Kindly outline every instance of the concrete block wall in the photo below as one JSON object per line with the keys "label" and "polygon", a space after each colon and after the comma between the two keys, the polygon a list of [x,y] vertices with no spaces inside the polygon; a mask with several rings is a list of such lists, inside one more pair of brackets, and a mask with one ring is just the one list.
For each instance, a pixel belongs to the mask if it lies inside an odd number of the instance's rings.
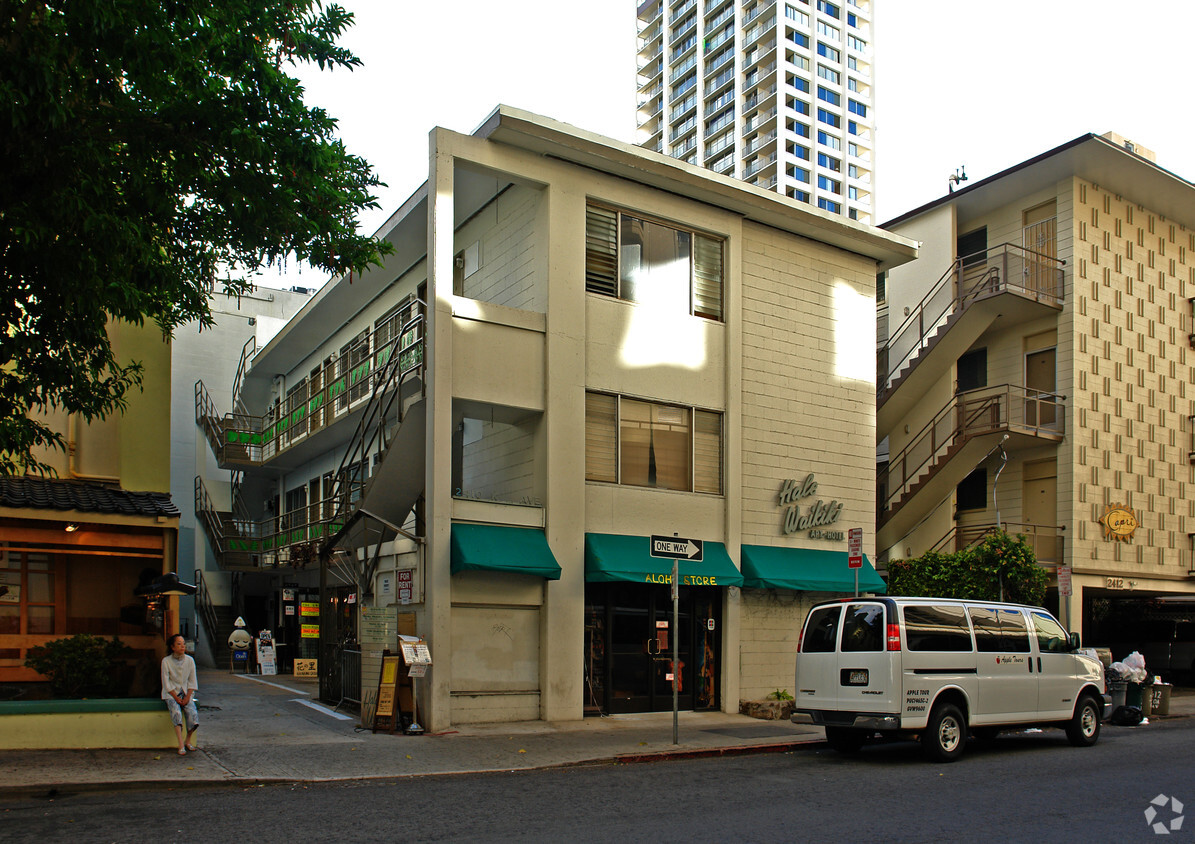
{"label": "concrete block wall", "polygon": [[517,185],[506,190],[456,233],[455,240],[458,250],[464,250],[474,244],[478,244],[479,262],[478,270],[464,279],[463,293],[464,297],[542,313],[546,311],[546,280],[535,276],[536,239],[545,233],[536,229],[535,220],[541,198],[541,191]]}
{"label": "concrete block wall", "polygon": [[536,497],[535,433],[532,425],[519,426],[485,421],[479,423],[482,434],[481,439],[463,447],[463,475],[462,494],[483,499],[520,502]]}
{"label": "concrete block wall", "polygon": [[[1189,456],[1191,437],[1188,418],[1195,410],[1195,372],[1191,341],[1191,297],[1195,296],[1195,232],[1086,180],[1075,181],[1075,310],[1074,315],[1075,423],[1073,431],[1075,509],[1074,556],[1076,572],[1184,580],[1193,566],[1188,535],[1195,515],[1195,475]],[[1097,521],[1111,503],[1124,503],[1134,510],[1140,525],[1131,543],[1106,540]]]}

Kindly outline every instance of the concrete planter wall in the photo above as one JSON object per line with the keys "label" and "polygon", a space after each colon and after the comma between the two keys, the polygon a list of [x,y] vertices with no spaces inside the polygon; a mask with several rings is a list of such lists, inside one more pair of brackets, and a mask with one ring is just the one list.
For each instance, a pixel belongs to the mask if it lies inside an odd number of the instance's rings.
{"label": "concrete planter wall", "polygon": [[173,748],[177,747],[177,738],[164,700],[150,698],[104,699],[0,702],[0,750],[32,749]]}

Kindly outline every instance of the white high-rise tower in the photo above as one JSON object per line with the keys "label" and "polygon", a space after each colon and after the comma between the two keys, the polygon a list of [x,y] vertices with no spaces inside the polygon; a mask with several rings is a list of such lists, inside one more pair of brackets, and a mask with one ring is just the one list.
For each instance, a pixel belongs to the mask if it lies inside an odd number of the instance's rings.
{"label": "white high-rise tower", "polygon": [[856,220],[872,223],[874,158],[873,77],[871,0],[645,0],[637,6],[638,52],[638,142],[641,146],[748,181]]}

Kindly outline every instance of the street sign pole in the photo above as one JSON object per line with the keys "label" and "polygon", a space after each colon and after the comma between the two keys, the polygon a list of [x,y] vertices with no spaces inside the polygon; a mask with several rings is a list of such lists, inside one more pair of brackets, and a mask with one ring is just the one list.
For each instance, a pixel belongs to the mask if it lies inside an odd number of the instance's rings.
{"label": "street sign pole", "polygon": [[862,528],[853,528],[848,531],[848,566],[854,570],[854,594],[856,598],[859,596],[859,571],[862,566]]}
{"label": "street sign pole", "polygon": [[672,644],[672,680],[673,702],[673,744],[678,745],[679,699],[678,695],[679,665],[678,643],[679,639],[678,616],[679,594],[679,559],[674,559],[671,580],[671,594],[673,605]]}

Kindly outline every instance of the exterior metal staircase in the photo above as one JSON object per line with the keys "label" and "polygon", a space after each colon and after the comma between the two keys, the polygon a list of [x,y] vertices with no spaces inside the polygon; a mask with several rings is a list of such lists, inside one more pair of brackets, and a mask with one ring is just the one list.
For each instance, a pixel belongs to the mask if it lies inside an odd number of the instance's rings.
{"label": "exterior metal staircase", "polygon": [[929,550],[933,552],[956,552],[976,545],[987,535],[1002,530],[1012,536],[1022,535],[1033,550],[1039,563],[1048,564],[1060,563],[1064,559],[1064,526],[1002,522],[998,524],[989,524],[958,526],[947,533]]}
{"label": "exterior metal staircase", "polygon": [[[336,473],[330,536],[322,551],[330,555],[335,548],[356,549],[368,544],[377,545],[401,532],[401,525],[423,491],[426,420],[424,347],[426,304],[413,297],[404,312],[407,316],[391,342],[393,348],[377,372],[371,395]],[[358,583],[369,582],[369,565],[356,573]],[[415,472],[408,469],[413,465],[420,467]]]}
{"label": "exterior metal staircase", "polygon": [[1061,396],[1011,385],[1003,385],[956,394],[933,418],[878,474],[877,544],[890,546],[915,525],[924,509],[907,506],[917,499],[938,503],[971,472],[1004,433],[1010,436],[1010,446],[1026,446],[1061,442],[1064,434],[1065,407]]}
{"label": "exterior metal staircase", "polygon": [[877,355],[877,436],[882,439],[904,417],[951,366],[998,318],[1017,323],[1060,311],[1064,300],[1064,278],[1063,261],[1007,243],[985,251],[958,258],[921,301],[895,329]]}

